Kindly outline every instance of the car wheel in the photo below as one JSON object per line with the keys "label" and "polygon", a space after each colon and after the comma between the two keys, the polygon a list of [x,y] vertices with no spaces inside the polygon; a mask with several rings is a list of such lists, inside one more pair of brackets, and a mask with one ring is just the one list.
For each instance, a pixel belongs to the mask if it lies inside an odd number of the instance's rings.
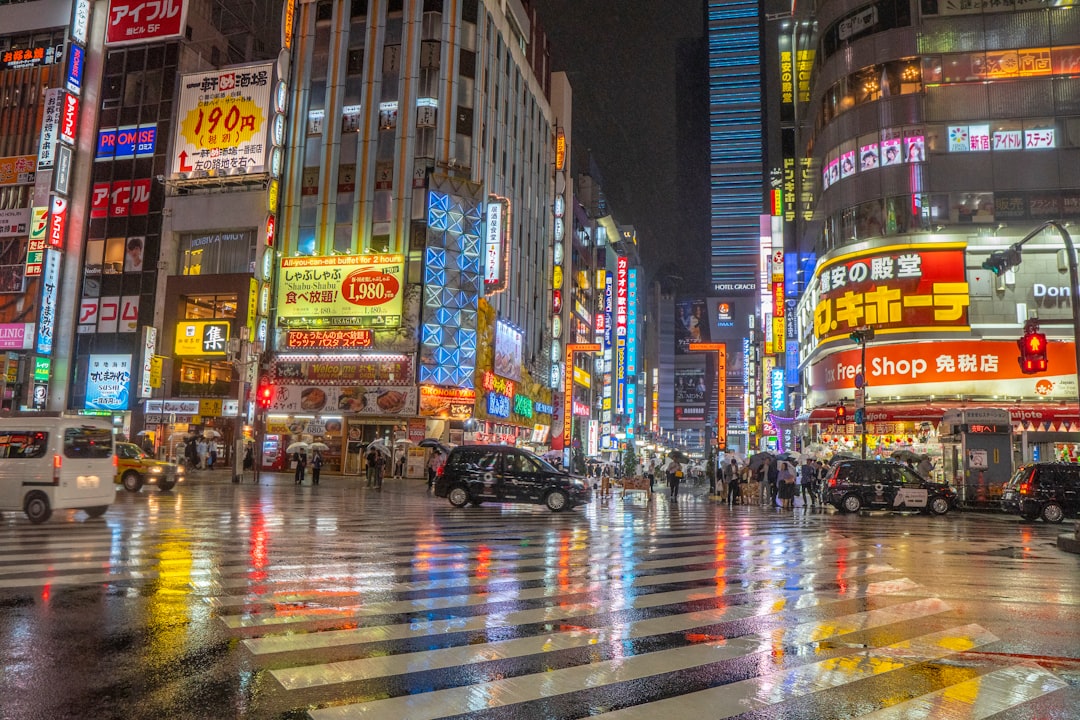
{"label": "car wheel", "polygon": [[24,505],[24,511],[30,521],[35,524],[39,524],[48,520],[51,516],[52,510],[48,498],[44,493],[38,492],[34,492],[27,496]]}
{"label": "car wheel", "polygon": [[546,496],[545,503],[552,512],[558,512],[562,511],[568,507],[568,497],[562,490],[553,490]]}
{"label": "car wheel", "polygon": [[851,513],[857,513],[861,510],[862,502],[858,495],[854,494],[847,494],[842,500],[843,511]]}
{"label": "car wheel", "polygon": [[467,488],[461,485],[455,485],[450,489],[447,497],[451,505],[455,507],[464,507],[470,500],[470,494]]}
{"label": "car wheel", "polygon": [[1044,521],[1050,523],[1061,523],[1064,518],[1064,513],[1061,506],[1056,503],[1052,502],[1047,504],[1042,508],[1041,516]]}
{"label": "car wheel", "polygon": [[141,490],[143,483],[141,476],[135,471],[127,471],[122,477],[122,483],[125,489],[131,492],[138,492]]}
{"label": "car wheel", "polygon": [[159,480],[158,485],[160,492],[166,492],[170,491],[176,486],[176,481],[164,480]]}
{"label": "car wheel", "polygon": [[938,496],[931,499],[929,506],[931,512],[936,515],[944,515],[949,512],[950,507],[948,499],[944,497]]}
{"label": "car wheel", "polygon": [[84,512],[91,518],[96,518],[102,516],[108,509],[108,505],[104,506],[96,506],[87,508],[83,508]]}

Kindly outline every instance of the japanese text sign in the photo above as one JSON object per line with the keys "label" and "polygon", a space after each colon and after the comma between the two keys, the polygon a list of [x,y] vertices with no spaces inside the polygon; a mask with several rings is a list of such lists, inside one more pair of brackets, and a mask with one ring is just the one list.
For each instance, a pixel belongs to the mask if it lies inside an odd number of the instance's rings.
{"label": "japanese text sign", "polygon": [[89,355],[85,403],[85,409],[111,410],[116,411],[129,409],[129,388],[131,376],[131,355]]}
{"label": "japanese text sign", "polygon": [[278,318],[284,326],[302,327],[314,320],[334,319],[338,324],[371,327],[398,327],[401,321],[404,280],[404,255],[362,255],[358,256],[289,257],[282,259],[278,293]]}
{"label": "japanese text sign", "polygon": [[106,34],[106,44],[117,44],[152,41],[184,35],[187,4],[184,0],[110,0]]}
{"label": "japanese text sign", "polygon": [[177,324],[174,350],[175,356],[226,356],[230,334],[230,323],[226,320],[221,321],[184,321]]}
{"label": "japanese text sign", "polygon": [[230,173],[257,173],[265,171],[268,151],[267,136],[273,68],[271,63],[183,75],[181,83],[181,93],[178,110],[177,133],[172,146],[170,173],[175,177],[199,172]]}
{"label": "japanese text sign", "polygon": [[818,268],[809,289],[814,315],[814,338],[820,343],[846,336],[860,326],[873,326],[878,334],[936,332],[943,328],[968,328],[969,291],[964,268],[964,247],[962,243],[929,245],[899,245],[842,255],[825,262]]}

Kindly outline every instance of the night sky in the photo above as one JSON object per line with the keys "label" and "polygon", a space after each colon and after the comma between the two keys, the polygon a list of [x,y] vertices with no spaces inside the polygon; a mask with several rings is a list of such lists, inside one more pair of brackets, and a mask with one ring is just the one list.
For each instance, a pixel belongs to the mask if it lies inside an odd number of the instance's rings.
{"label": "night sky", "polygon": [[[668,0],[653,2],[618,0],[534,0],[550,39],[553,69],[567,72],[573,91],[573,151],[576,172],[581,170],[590,150],[598,166],[616,223],[636,226],[646,278],[679,276],[680,291],[697,290],[706,283],[708,250],[707,136],[698,135],[701,142],[680,142],[678,128],[684,127],[698,106],[676,89],[698,81],[676,76],[678,58],[695,41],[700,42],[704,32],[704,0]],[[702,85],[705,71],[703,64],[695,69]],[[699,102],[704,102],[704,87],[700,87]]]}

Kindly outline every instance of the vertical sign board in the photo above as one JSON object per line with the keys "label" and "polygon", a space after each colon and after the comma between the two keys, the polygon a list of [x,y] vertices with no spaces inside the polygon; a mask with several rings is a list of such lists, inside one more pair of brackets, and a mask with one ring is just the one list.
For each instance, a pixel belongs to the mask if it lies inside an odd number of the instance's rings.
{"label": "vertical sign board", "polygon": [[36,346],[37,353],[44,356],[51,356],[53,348],[53,340],[56,318],[55,307],[57,299],[60,275],[61,255],[56,249],[46,249],[45,254],[45,261],[42,275],[39,323],[39,328]]}
{"label": "vertical sign board", "polygon": [[151,380],[157,340],[157,328],[152,326],[143,326],[142,349],[142,362],[138,398],[151,398],[152,390]]}
{"label": "vertical sign board", "polygon": [[613,278],[610,272],[606,272],[604,284],[604,339],[603,344],[605,351],[611,351],[613,344],[613,323],[614,319],[613,314],[614,301],[613,294]]}
{"label": "vertical sign board", "polygon": [[[724,450],[727,446],[727,382],[726,359],[726,343],[690,343],[687,348],[693,352],[715,352],[717,356],[717,442],[719,450]],[[749,347],[748,340],[744,338],[744,347]]]}
{"label": "vertical sign board", "polygon": [[77,44],[72,43],[68,47],[68,54],[66,67],[65,86],[72,93],[79,95],[82,88],[85,57],[85,50]]}
{"label": "vertical sign board", "polygon": [[563,378],[564,387],[563,408],[563,443],[564,451],[572,447],[573,399],[573,361],[575,352],[596,352],[602,350],[599,343],[583,343],[571,344],[567,343],[565,354],[566,371]]}
{"label": "vertical sign board", "polygon": [[92,0],[76,0],[73,4],[72,15],[71,21],[69,27],[69,37],[76,42],[85,47],[88,40],[89,23],[92,4]]}
{"label": "vertical sign board", "polygon": [[616,282],[616,412],[623,415],[626,411],[626,383],[627,369],[626,354],[628,310],[628,259],[620,255],[617,259]]}
{"label": "vertical sign board", "polygon": [[484,253],[484,280],[485,294],[491,295],[506,289],[508,256],[506,240],[510,223],[509,200],[495,196],[490,196],[487,204],[486,235]]}
{"label": "vertical sign board", "polygon": [[69,92],[63,92],[61,101],[59,130],[58,135],[59,139],[73,146],[75,145],[75,141],[78,123],[79,111],[79,97]]}
{"label": "vertical sign board", "polygon": [[628,281],[628,305],[626,365],[626,374],[631,377],[636,376],[636,362],[638,351],[637,343],[638,339],[638,307],[637,303],[638,285],[638,270],[634,268],[629,270]]}
{"label": "vertical sign board", "polygon": [[61,97],[64,92],[62,88],[50,88],[44,92],[44,105],[38,157],[37,169],[42,170],[52,168],[54,163],[55,151],[59,131],[61,112]]}

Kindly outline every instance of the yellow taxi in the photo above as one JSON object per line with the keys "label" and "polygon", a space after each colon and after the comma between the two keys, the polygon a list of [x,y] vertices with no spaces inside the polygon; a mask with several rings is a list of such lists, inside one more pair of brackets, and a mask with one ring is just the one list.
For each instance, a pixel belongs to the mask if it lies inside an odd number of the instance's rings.
{"label": "yellow taxi", "polygon": [[115,455],[117,466],[115,482],[121,484],[130,492],[137,492],[146,484],[156,484],[161,491],[168,491],[173,489],[177,483],[185,480],[182,466],[157,460],[144,453],[142,449],[133,443],[117,442],[115,446]]}

